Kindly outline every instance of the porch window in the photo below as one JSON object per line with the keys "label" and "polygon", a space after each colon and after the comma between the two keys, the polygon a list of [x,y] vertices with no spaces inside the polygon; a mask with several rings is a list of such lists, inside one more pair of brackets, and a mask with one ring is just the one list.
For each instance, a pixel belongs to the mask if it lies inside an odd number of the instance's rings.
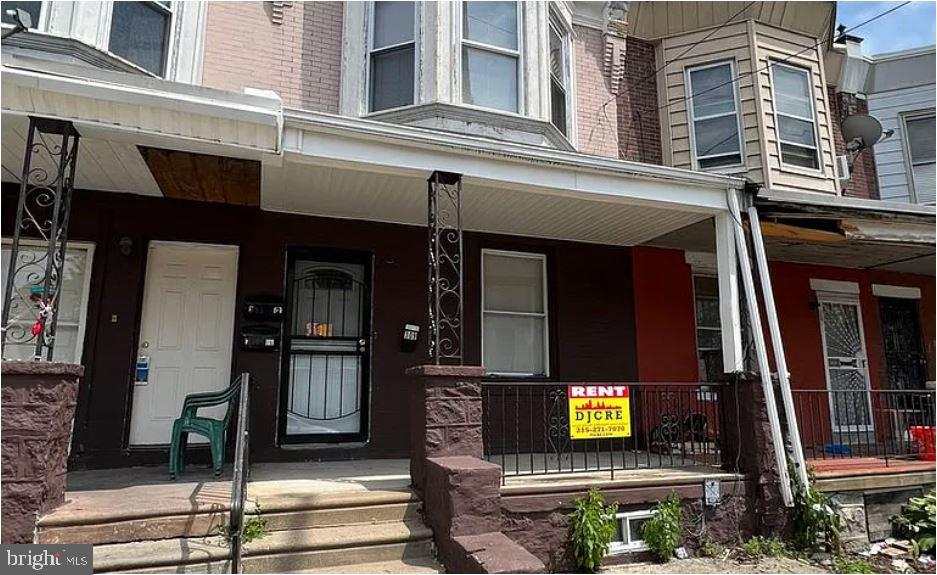
{"label": "porch window", "polygon": [[819,169],[811,72],[805,69],[774,63],[772,67],[773,88],[777,135],[780,147],[781,163],[794,166],[813,169]]}
{"label": "porch window", "polygon": [[41,1],[4,1],[2,4],[2,23],[13,25],[16,23],[13,18],[7,15],[7,11],[12,10],[19,9],[23,10],[29,14],[31,18],[31,24],[30,29],[38,29],[42,3]]}
{"label": "porch window", "polygon": [[699,364],[699,374],[701,381],[710,382],[717,381],[724,375],[719,300],[718,281],[715,277],[697,275],[693,277],[695,302],[697,355]]}
{"label": "porch window", "polygon": [[373,3],[373,18],[371,30],[370,61],[369,69],[370,75],[370,111],[374,112],[413,104],[415,95],[415,40],[416,18],[415,2],[399,1],[382,1]]}
{"label": "porch window", "polygon": [[913,191],[912,200],[921,203],[933,203],[935,199],[935,189],[937,185],[935,181],[935,116],[933,112],[904,116],[905,135],[907,155],[911,173],[911,187]]}
{"label": "porch window", "polygon": [[172,3],[168,1],[128,2],[113,2],[109,41],[109,51],[148,71],[160,76],[164,76],[169,43]]}
{"label": "porch window", "polygon": [[496,1],[489,2],[475,1],[465,1],[463,5],[462,32],[462,95],[463,103],[513,112],[519,112],[519,64],[520,56],[518,23],[520,7],[518,2]]}
{"label": "porch window", "polygon": [[687,70],[687,84],[691,99],[690,113],[694,158],[699,169],[720,168],[743,165],[739,122],[737,92],[733,81],[735,77],[733,62],[723,62],[695,67]]}
{"label": "porch window", "polygon": [[[94,244],[69,241],[63,270],[64,278],[60,295],[53,356],[54,361],[81,363],[87,312]],[[35,320],[34,315],[15,317],[13,310],[8,328],[10,336],[4,352],[4,360],[32,360],[35,350],[35,341],[19,344],[11,343],[16,339],[12,331],[22,329],[28,336]],[[39,261],[46,257],[47,245],[34,240],[22,239],[20,243],[19,261],[26,265],[23,271],[15,275],[14,290],[22,292],[30,289],[26,279],[28,262]],[[10,260],[12,240],[4,238],[2,244],[2,268],[5,282]]]}
{"label": "porch window", "polygon": [[548,344],[546,266],[546,256],[541,254],[482,250],[482,349],[483,363],[489,374],[507,376],[548,376]]}
{"label": "porch window", "polygon": [[643,529],[645,524],[654,514],[653,510],[639,510],[641,511],[622,512],[616,514],[616,523],[617,531],[614,539],[609,546],[608,554],[611,555],[629,552],[643,551],[649,549],[643,538]]}
{"label": "porch window", "polygon": [[569,88],[570,84],[569,63],[569,34],[555,16],[551,12],[549,28],[550,66],[551,98],[551,123],[565,135],[569,135],[568,117],[569,103]]}

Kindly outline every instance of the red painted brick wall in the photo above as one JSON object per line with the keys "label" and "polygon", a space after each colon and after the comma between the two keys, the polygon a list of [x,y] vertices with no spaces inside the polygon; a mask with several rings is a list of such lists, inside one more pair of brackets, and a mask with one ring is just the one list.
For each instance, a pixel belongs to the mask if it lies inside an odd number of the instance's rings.
{"label": "red painted brick wall", "polygon": [[287,106],[337,113],[339,108],[343,10],[342,2],[298,2],[284,3],[282,23],[275,22],[270,10],[271,2],[211,2],[208,7],[203,72],[203,85],[228,90],[241,91],[245,87],[275,90]]}
{"label": "red painted brick wall", "polygon": [[[851,178],[844,192],[845,196],[873,199],[879,199],[876,168],[873,155],[871,149],[865,149],[856,159],[851,171]],[[837,155],[844,155],[846,151],[841,129],[841,123],[844,118],[853,114],[868,114],[867,102],[849,94],[837,93],[835,87],[831,86],[827,88],[832,114],[832,128]]]}
{"label": "red painted brick wall", "polygon": [[661,141],[656,80],[656,69],[655,50],[652,43],[632,37],[628,37],[626,47],[625,73],[622,90],[618,100],[619,157],[623,159],[660,165],[662,161]]}
{"label": "red painted brick wall", "polygon": [[584,153],[616,158],[619,157],[618,105],[611,90],[609,76],[606,74],[603,33],[593,28],[574,26],[575,81],[576,81],[578,149]]}

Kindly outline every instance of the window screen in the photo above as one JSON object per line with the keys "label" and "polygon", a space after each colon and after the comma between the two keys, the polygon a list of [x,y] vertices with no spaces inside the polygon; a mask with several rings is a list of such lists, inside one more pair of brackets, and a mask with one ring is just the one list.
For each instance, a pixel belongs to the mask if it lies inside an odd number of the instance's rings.
{"label": "window screen", "polygon": [[807,70],[785,65],[773,64],[772,68],[774,103],[777,120],[777,136],[779,140],[782,163],[795,166],[815,169],[819,168],[819,164],[811,84],[812,74]]}

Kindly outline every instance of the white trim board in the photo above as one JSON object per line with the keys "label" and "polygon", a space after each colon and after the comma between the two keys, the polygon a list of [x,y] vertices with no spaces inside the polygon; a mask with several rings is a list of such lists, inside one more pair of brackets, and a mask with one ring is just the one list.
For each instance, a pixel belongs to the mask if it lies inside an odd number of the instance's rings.
{"label": "white trim board", "polygon": [[904,299],[921,299],[922,297],[920,288],[916,287],[888,285],[880,284],[873,284],[872,289],[873,295],[880,297],[886,297]]}
{"label": "white trim board", "polygon": [[860,293],[859,284],[855,282],[810,278],[810,286],[813,291],[857,295]]}

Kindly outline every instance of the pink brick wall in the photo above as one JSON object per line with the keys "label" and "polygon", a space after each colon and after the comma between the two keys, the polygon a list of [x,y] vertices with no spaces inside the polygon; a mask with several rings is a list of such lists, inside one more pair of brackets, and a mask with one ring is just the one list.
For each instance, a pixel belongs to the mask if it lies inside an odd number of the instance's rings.
{"label": "pink brick wall", "polygon": [[625,72],[618,100],[619,156],[623,159],[660,165],[662,164],[661,135],[657,95],[655,50],[653,44],[633,37],[627,37],[626,44]]}
{"label": "pink brick wall", "polygon": [[[608,76],[605,72],[604,55],[604,41],[602,32],[588,27],[574,26],[574,43],[578,133],[578,150],[584,153],[617,158],[619,156],[618,110],[617,102],[613,97]],[[602,106],[610,100],[608,106]]]}
{"label": "pink brick wall", "polygon": [[339,109],[343,6],[341,2],[284,2],[282,23],[276,23],[271,11],[272,2],[226,2],[212,1],[208,8],[203,73],[203,85],[237,92],[246,87],[275,90],[287,106],[337,113]]}

